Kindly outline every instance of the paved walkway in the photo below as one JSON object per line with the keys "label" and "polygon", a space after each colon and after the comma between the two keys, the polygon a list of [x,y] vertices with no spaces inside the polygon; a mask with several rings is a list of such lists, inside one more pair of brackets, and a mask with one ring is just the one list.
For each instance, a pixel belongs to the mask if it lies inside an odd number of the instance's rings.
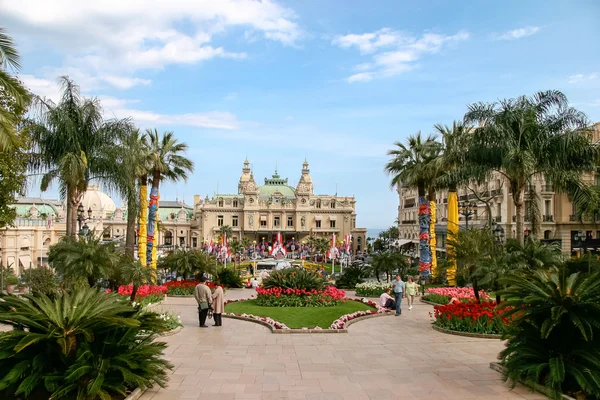
{"label": "paved walkway", "polygon": [[[392,399],[432,400],[445,399],[547,399],[520,386],[512,391],[489,366],[503,346],[499,340],[467,338],[439,333],[431,329],[429,313],[433,307],[418,302],[411,312],[405,308],[401,317],[386,316],[358,322],[350,326],[347,334],[304,334],[282,335],[272,334],[267,328],[257,324],[224,318],[223,327],[198,328],[197,310],[193,299],[169,298],[166,307],[180,314],[185,327],[180,333],[164,339],[168,344],[167,357],[175,366],[168,387],[164,389],[152,388],[142,396],[142,400],[211,399],[307,399],[342,400],[359,399],[381,400]],[[249,297],[251,290],[231,290],[226,294],[229,298]]]}

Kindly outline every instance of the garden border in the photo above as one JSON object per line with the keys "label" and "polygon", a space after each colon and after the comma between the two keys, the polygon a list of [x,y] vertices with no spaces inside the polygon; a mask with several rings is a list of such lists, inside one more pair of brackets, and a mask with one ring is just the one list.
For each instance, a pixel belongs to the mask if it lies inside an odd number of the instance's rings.
{"label": "garden border", "polygon": [[134,389],[124,400],[136,400],[140,398],[143,394],[145,391],[138,387],[139,388]]}
{"label": "garden border", "polygon": [[166,337],[174,335],[180,332],[184,327],[185,326],[180,326],[176,328],[166,332],[159,334],[159,337]]}
{"label": "garden border", "polygon": [[481,334],[457,331],[445,329],[437,326],[432,323],[432,328],[437,331],[443,333],[453,335],[473,338],[492,339],[501,340],[503,335],[495,334]]}
{"label": "garden border", "polygon": [[[550,397],[550,395],[545,387],[538,384],[533,383],[529,383],[519,380],[519,382],[528,387],[534,391],[536,391]],[[494,370],[504,375],[505,371],[505,367],[500,364],[501,363],[495,362],[490,362],[489,367]],[[576,399],[565,394],[561,394],[561,399],[566,400],[576,400]]]}
{"label": "garden border", "polygon": [[445,304],[441,304],[432,302],[425,300],[423,300],[423,296],[420,296],[420,302],[434,306],[441,306],[449,304],[450,303]]}
{"label": "garden border", "polygon": [[[343,333],[347,333],[348,331],[347,327],[360,320],[393,315],[393,312],[382,312],[384,313],[371,314],[360,316],[346,322],[345,328],[337,329],[331,329],[329,328],[325,329],[303,328],[278,329],[266,322],[261,320],[248,317],[244,317],[240,315],[235,315],[223,313],[222,316],[228,318],[251,322],[257,323],[270,329],[272,334],[291,334],[324,333],[328,334]],[[342,314],[339,318],[343,318]]]}

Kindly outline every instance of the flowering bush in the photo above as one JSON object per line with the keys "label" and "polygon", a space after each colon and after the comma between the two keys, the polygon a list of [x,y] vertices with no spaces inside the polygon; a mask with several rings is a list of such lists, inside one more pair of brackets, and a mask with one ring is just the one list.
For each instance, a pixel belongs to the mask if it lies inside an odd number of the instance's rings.
{"label": "flowering bush", "polygon": [[[460,288],[447,287],[443,288],[430,288],[425,290],[424,300],[439,304],[448,304],[453,297],[463,302],[473,301],[475,298],[474,293],[472,288]],[[484,290],[480,290],[479,295],[481,300],[489,300],[489,295]]]}
{"label": "flowering bush", "polygon": [[325,290],[318,290],[314,289],[310,290],[275,287],[268,288],[260,287],[256,288],[257,294],[257,304],[261,306],[282,307],[311,307],[334,306],[344,299],[346,292],[329,285]]}
{"label": "flowering bush", "polygon": [[165,322],[169,330],[172,330],[177,328],[181,326],[183,326],[181,322],[181,317],[172,313],[168,312],[164,312],[164,313],[159,314],[159,318]]}
{"label": "flowering bush", "polygon": [[344,315],[339,318],[332,323],[329,329],[344,329],[347,323],[348,322],[354,319],[368,315],[383,314],[392,312],[393,311],[381,307],[376,303],[367,299],[361,299],[358,298],[350,300],[362,302],[366,304],[375,308],[375,310],[362,311],[358,311],[353,313]]}
{"label": "flowering bush", "polygon": [[384,282],[367,282],[361,283],[356,285],[355,290],[356,288],[356,295],[359,296],[374,297],[378,297],[388,289],[390,289],[394,286],[390,283]]}
{"label": "flowering bush", "polygon": [[450,304],[434,306],[434,311],[435,325],[445,329],[462,332],[485,334],[502,334],[510,324],[512,317],[502,317],[502,311],[497,311],[495,302],[484,302],[480,303],[470,302],[458,302]]}
{"label": "flowering bush", "polygon": [[[167,289],[167,294],[173,296],[193,296],[195,287],[201,282],[194,280],[183,280],[181,281],[175,281],[167,282],[165,285]],[[211,290],[214,290],[216,286],[213,282],[204,282]]]}

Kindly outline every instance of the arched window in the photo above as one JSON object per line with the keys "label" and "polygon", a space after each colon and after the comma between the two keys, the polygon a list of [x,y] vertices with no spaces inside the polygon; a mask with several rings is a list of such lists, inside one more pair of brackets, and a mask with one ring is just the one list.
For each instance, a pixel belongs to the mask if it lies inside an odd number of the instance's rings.
{"label": "arched window", "polygon": [[222,198],[221,197],[218,201],[218,205],[219,207],[223,207],[224,203]]}
{"label": "arched window", "polygon": [[550,230],[545,230],[544,233],[544,239],[551,239],[552,233],[552,231]]}
{"label": "arched window", "polygon": [[238,201],[239,200],[235,199],[233,201],[233,207],[238,207]]}
{"label": "arched window", "polygon": [[173,235],[171,231],[166,231],[165,233],[164,244],[169,246],[173,244]]}

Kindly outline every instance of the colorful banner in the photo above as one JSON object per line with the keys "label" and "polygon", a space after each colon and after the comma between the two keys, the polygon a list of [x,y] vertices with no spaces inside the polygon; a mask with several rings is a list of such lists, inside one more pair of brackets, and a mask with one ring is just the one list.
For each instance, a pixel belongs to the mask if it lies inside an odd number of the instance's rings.
{"label": "colorful banner", "polygon": [[419,268],[421,276],[428,276],[431,272],[431,251],[429,245],[430,212],[429,204],[424,196],[419,196],[418,201],[419,225],[419,255],[420,259],[419,264]]}

